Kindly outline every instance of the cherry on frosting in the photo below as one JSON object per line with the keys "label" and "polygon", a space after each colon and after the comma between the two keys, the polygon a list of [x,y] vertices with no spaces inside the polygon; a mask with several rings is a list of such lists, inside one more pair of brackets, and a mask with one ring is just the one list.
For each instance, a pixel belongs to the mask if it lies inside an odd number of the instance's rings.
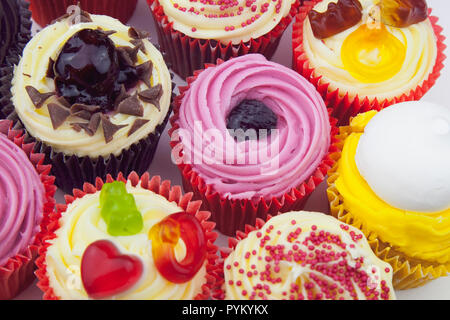
{"label": "cherry on frosting", "polygon": [[138,80],[138,73],[135,67],[126,64],[121,57],[113,42],[108,36],[108,34],[100,30],[88,29],[83,29],[69,38],[63,47],[54,65],[55,83],[58,94],[62,96],[71,104],[77,103],[100,106],[103,109],[113,109],[115,100],[120,93],[121,85],[124,84],[127,89],[135,85]]}
{"label": "cherry on frosting", "polygon": [[111,242],[107,240],[99,240],[89,245],[83,253],[81,264],[81,276],[82,282],[87,293],[92,298],[97,299],[101,299],[113,296],[123,292],[131,288],[141,277],[143,270],[143,266],[141,260],[134,256],[121,254],[115,245]]}
{"label": "cherry on frosting", "polygon": [[[263,102],[256,100],[246,100],[241,101],[236,107],[232,109],[227,118],[227,129],[234,130],[242,129],[244,132],[252,129],[256,131],[256,137],[259,137],[259,130],[267,130],[267,136],[271,135],[271,130],[277,128],[277,115],[268,107]],[[246,139],[252,138],[251,135],[246,135]],[[235,139],[238,138],[235,134]]]}
{"label": "cherry on frosting", "polygon": [[[169,281],[173,283],[184,283],[190,281],[197,273],[202,266],[206,258],[206,241],[203,229],[199,221],[193,216],[183,212],[170,215],[152,227],[149,233],[149,237],[152,242],[152,254],[155,265],[161,275]],[[186,247],[186,254],[182,262],[176,260],[174,249],[181,237]]]}

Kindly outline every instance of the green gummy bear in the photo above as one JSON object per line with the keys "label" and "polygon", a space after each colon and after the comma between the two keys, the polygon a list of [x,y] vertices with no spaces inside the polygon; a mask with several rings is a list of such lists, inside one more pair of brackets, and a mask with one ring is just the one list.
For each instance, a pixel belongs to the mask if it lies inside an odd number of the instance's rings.
{"label": "green gummy bear", "polygon": [[101,216],[107,225],[107,230],[110,235],[115,236],[128,236],[137,234],[143,229],[143,219],[141,214],[136,205],[133,195],[127,192],[125,183],[118,181],[104,184],[100,194],[100,200]]}

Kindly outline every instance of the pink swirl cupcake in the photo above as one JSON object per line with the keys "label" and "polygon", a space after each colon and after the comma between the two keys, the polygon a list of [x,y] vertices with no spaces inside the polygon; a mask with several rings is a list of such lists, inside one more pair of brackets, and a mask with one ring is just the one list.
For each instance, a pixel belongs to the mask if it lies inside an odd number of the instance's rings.
{"label": "pink swirl cupcake", "polygon": [[256,218],[266,218],[267,214],[275,214],[301,208],[307,196],[323,178],[333,161],[329,156],[331,126],[327,110],[319,94],[305,79],[286,67],[266,60],[261,54],[251,54],[221,63],[202,72],[194,79],[189,79],[190,86],[182,89],[174,104],[175,114],[171,121],[173,127],[170,131],[174,159],[182,172],[185,188],[194,192],[197,198],[201,199],[222,233],[231,234],[249,224],[254,224]]}
{"label": "pink swirl cupcake", "polygon": [[37,254],[42,238],[41,225],[54,207],[54,195],[56,188],[53,184],[55,178],[48,176],[51,166],[43,166],[44,155],[32,153],[34,144],[25,144],[22,132],[11,129],[11,122],[3,119],[0,123],[0,196],[1,200],[0,206],[0,300],[12,298],[33,281],[34,260]]}

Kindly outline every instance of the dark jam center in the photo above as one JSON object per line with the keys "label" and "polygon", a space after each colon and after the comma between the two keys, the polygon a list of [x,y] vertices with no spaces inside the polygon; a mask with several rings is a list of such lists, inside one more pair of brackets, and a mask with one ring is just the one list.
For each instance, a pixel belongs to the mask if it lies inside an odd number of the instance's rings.
{"label": "dark jam center", "polygon": [[[263,103],[257,100],[243,100],[242,102],[232,109],[227,118],[227,128],[230,130],[235,130],[242,129],[244,132],[252,129],[256,131],[256,137],[260,139],[260,134],[259,130],[266,130],[267,136],[271,135],[271,130],[277,128],[277,117],[275,113]],[[247,133],[245,140],[251,139],[252,135]],[[234,139],[239,139],[235,132]]]}
{"label": "dark jam center", "polygon": [[135,67],[127,65],[123,60],[117,50],[112,40],[104,33],[100,30],[84,29],[73,35],[66,43],[59,54],[54,66],[55,84],[57,89],[58,95],[62,96],[71,104],[79,103],[99,106],[106,111],[113,108],[115,99],[118,97],[122,84],[128,89],[136,85],[138,81],[138,75]]}

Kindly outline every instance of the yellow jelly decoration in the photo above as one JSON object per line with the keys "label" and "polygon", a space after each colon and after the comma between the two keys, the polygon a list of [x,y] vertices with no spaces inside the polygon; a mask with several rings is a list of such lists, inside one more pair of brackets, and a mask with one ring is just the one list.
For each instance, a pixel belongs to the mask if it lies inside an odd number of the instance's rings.
{"label": "yellow jelly decoration", "polygon": [[392,34],[387,29],[382,23],[379,27],[371,27],[366,24],[363,24],[346,38],[342,46],[341,55],[344,67],[354,78],[364,83],[375,83],[382,82],[391,78],[401,70],[406,56],[406,48],[404,44]]}

